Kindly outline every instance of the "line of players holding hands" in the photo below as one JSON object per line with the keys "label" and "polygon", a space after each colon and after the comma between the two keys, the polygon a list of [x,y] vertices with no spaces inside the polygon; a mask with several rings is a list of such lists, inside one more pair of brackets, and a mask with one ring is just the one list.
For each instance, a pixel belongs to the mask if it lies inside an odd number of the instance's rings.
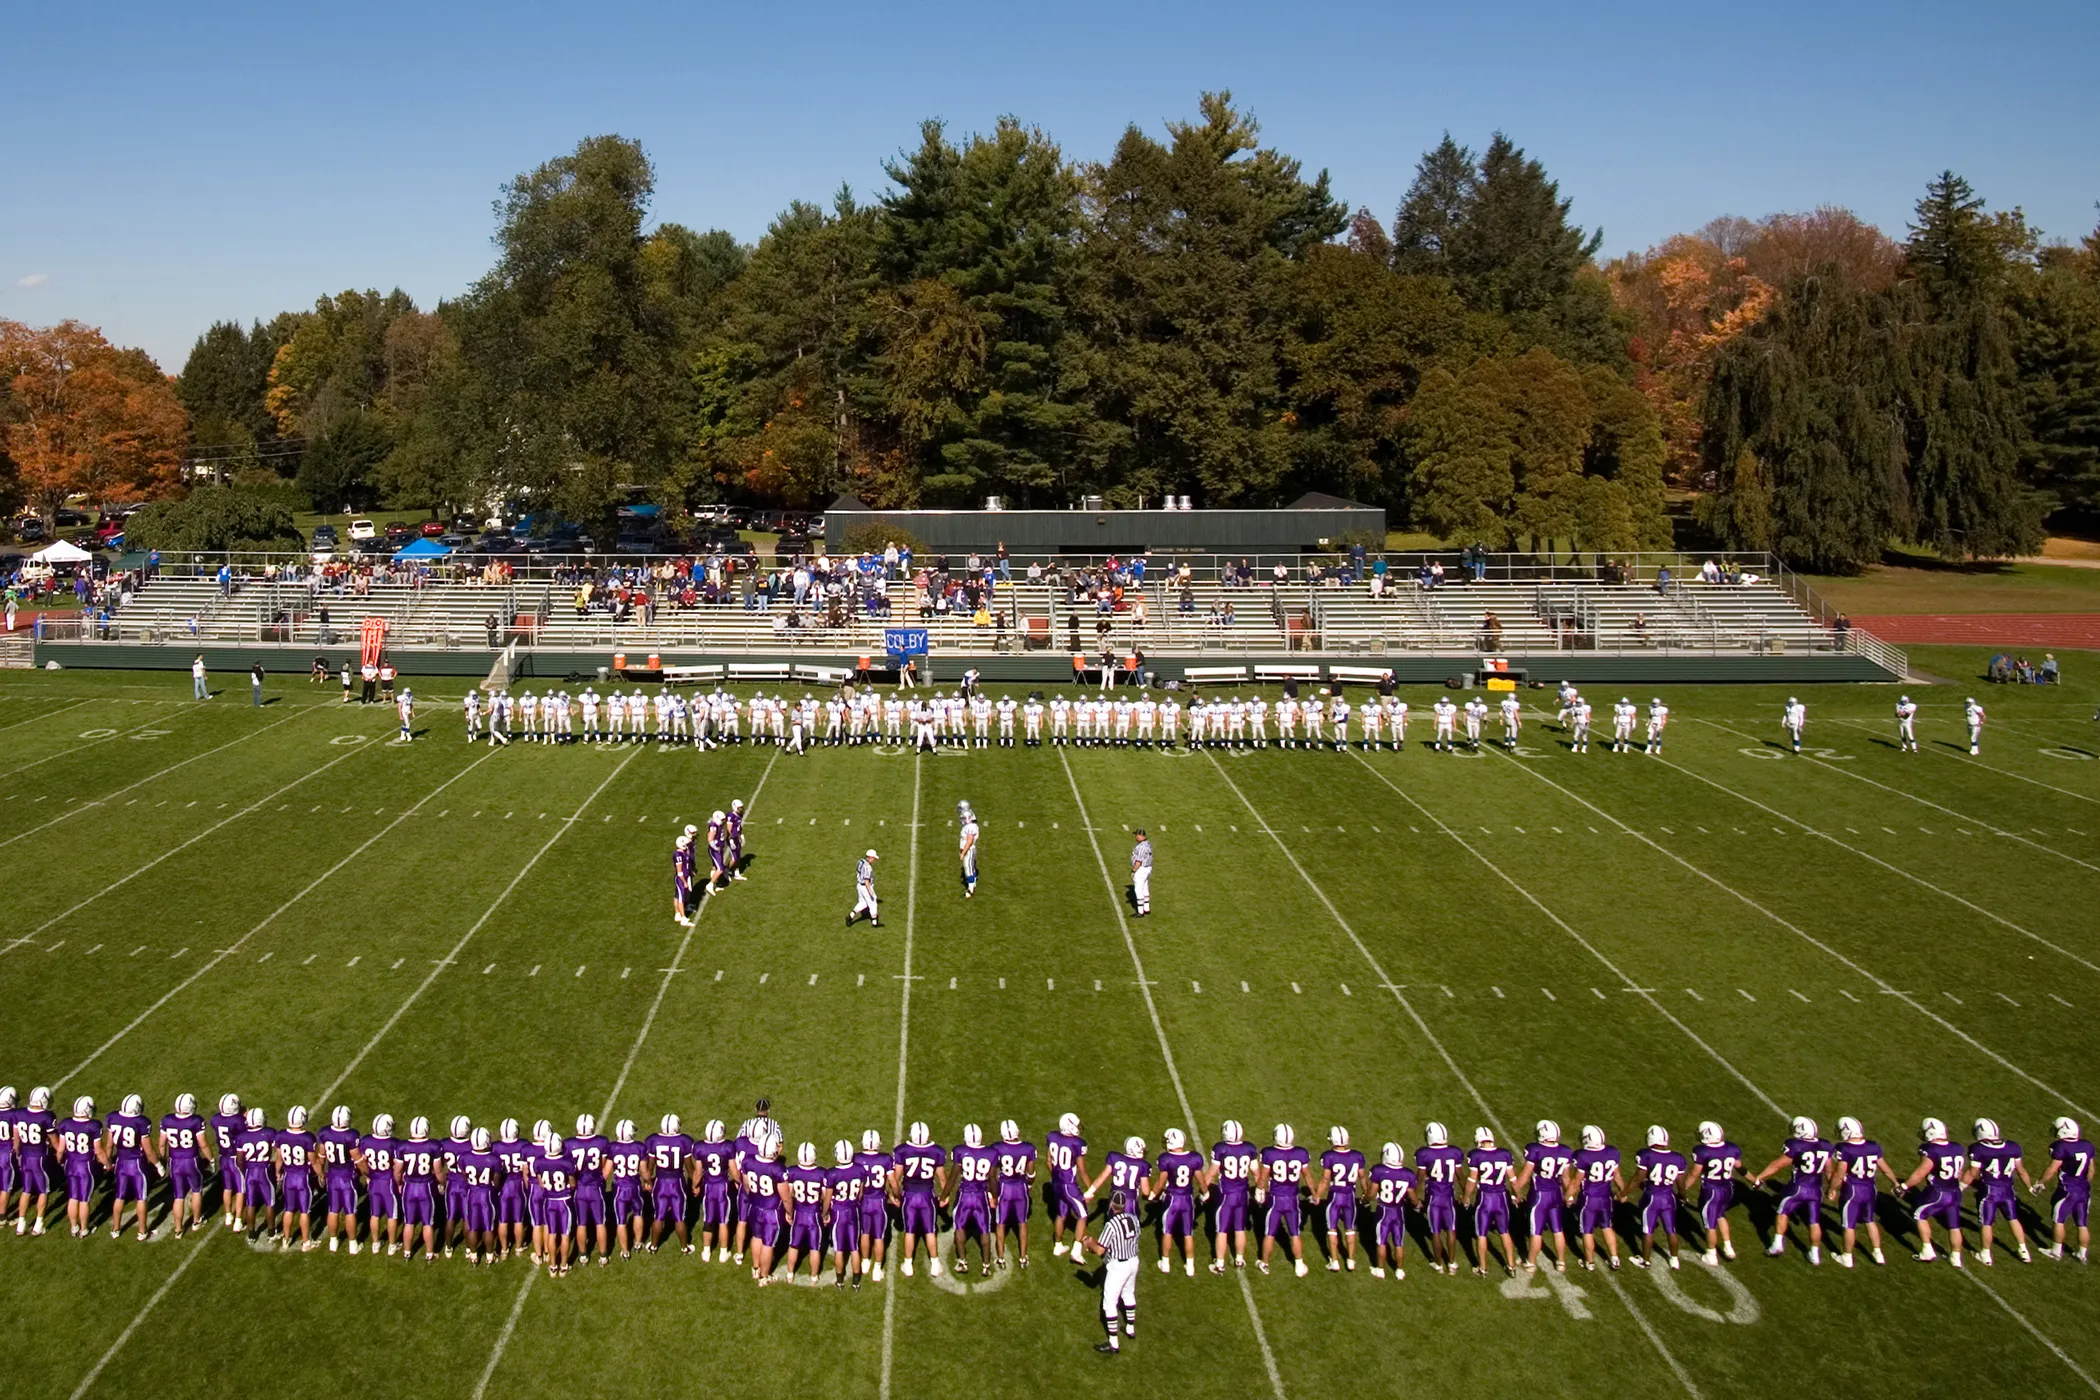
{"label": "line of players holding hands", "polygon": [[[599,695],[588,686],[573,700],[566,692],[467,694],[462,703],[467,742],[609,743],[648,742],[714,747],[744,742],[747,723],[751,742],[777,744],[801,754],[818,745],[906,744],[920,748],[1060,745],[1156,747],[1348,748],[1352,722],[1362,750],[1403,749],[1408,723],[1420,715],[1391,693],[1373,695],[1356,704],[1328,689],[1307,697],[1191,699],[1186,706],[1171,692],[1162,700],[1142,691],[1109,697],[990,698],[972,681],[954,694],[902,695],[847,688],[820,701],[807,692],[798,702],[757,693],[747,701],[720,690],[688,697],[670,689]],[[1479,696],[1440,697],[1428,708],[1435,749],[1478,748],[1496,710]],[[1644,742],[1635,738],[1640,709],[1624,698],[1613,706],[1611,750],[1659,752],[1670,711],[1658,697],[1647,707]],[[1559,719],[1577,751],[1588,751],[1591,705],[1564,684]],[[1525,713],[1521,700],[1510,693],[1498,705],[1504,744],[1517,745]]]}
{"label": "line of players holding hands", "polygon": [[280,1129],[229,1093],[208,1120],[188,1093],[155,1126],[135,1093],[103,1122],[86,1096],[58,1119],[47,1088],[33,1089],[24,1108],[0,1088],[0,1220],[15,1199],[15,1234],[43,1234],[49,1194],[62,1189],[71,1235],[85,1239],[105,1177],[111,1190],[110,1238],[120,1237],[128,1211],[147,1241],[150,1174],[167,1179],[173,1235],[206,1226],[206,1187],[216,1175],[222,1223],[289,1250],[347,1249],[433,1260],[463,1247],[469,1265],[525,1254],[559,1276],[574,1264],[658,1249],[670,1234],[689,1255],[696,1218],[701,1259],[749,1265],[761,1286],[806,1262],[813,1282],[828,1250],[839,1286],[883,1277],[894,1230],[908,1277],[919,1245],[937,1276],[942,1215],[951,1222],[955,1272],[966,1273],[965,1243],[977,1240],[981,1271],[1025,1267],[1039,1166],[1055,1256],[1078,1255],[1094,1199],[1106,1188],[1120,1209],[1158,1203],[1159,1269],[1170,1273],[1176,1248],[1193,1277],[1201,1215],[1214,1209],[1210,1272],[1246,1266],[1250,1232],[1265,1274],[1280,1239],[1302,1278],[1307,1208],[1327,1237],[1327,1270],[1356,1269],[1361,1225],[1369,1218],[1371,1276],[1402,1278],[1410,1209],[1427,1229],[1433,1269],[1459,1274],[1461,1210],[1469,1215],[1473,1273],[1485,1277],[1498,1244],[1502,1268],[1536,1270],[1549,1243],[1563,1273],[1576,1235],[1581,1268],[1595,1269],[1601,1235],[1609,1268],[1619,1268],[1618,1207],[1632,1206],[1641,1242],[1630,1262],[1649,1266],[1661,1241],[1668,1267],[1679,1268],[1679,1211],[1695,1215],[1704,1264],[1736,1258],[1727,1215],[1738,1193],[1786,1173],[1767,1254],[1782,1255],[1793,1222],[1806,1227],[1808,1262],[1821,1263],[1824,1206],[1836,1206],[1846,1269],[1863,1229],[1873,1263],[1885,1263],[1877,1210],[1884,1181],[1911,1209],[1925,1263],[1937,1258],[1936,1226],[1956,1268],[1963,1266],[1963,1193],[1975,1191],[1981,1263],[1991,1265],[1994,1233],[2003,1224],[2022,1262],[2032,1262],[2015,1186],[2052,1193],[2050,1258],[2064,1258],[2069,1229],[2085,1263],[2097,1149],[2072,1118],[2058,1117],[2042,1176],[2030,1178],[2021,1147],[1984,1118],[1966,1148],[1936,1118],[1923,1120],[1917,1166],[1901,1178],[1856,1118],[1840,1118],[1835,1142],[1798,1116],[1778,1158],[1755,1172],[1716,1122],[1701,1123],[1689,1158],[1655,1125],[1630,1163],[1599,1127],[1583,1126],[1572,1148],[1550,1120],[1519,1153],[1479,1127],[1467,1152],[1435,1121],[1411,1155],[1389,1141],[1373,1164],[1334,1126],[1317,1164],[1286,1124],[1260,1149],[1230,1120],[1207,1158],[1170,1127],[1157,1160],[1132,1136],[1094,1172],[1077,1115],[1066,1113],[1040,1150],[1008,1119],[993,1142],[973,1123],[953,1149],[936,1144],[923,1121],[891,1148],[874,1129],[835,1144],[829,1166],[811,1141],[784,1158],[784,1135],[763,1098],[732,1139],[719,1119],[692,1138],[673,1113],[645,1138],[625,1119],[604,1137],[588,1114],[565,1139],[544,1119],[525,1142],[514,1119],[492,1131],[457,1116],[443,1140],[418,1116],[400,1137],[385,1113],[361,1133],[344,1105],[317,1131],[295,1106]]}

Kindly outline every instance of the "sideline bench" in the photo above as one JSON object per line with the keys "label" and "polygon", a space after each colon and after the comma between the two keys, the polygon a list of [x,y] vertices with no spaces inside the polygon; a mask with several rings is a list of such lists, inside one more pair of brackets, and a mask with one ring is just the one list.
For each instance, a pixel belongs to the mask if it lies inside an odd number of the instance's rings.
{"label": "sideline bench", "polygon": [[792,667],[787,663],[730,663],[727,669],[729,679],[733,681],[788,681],[792,675]]}
{"label": "sideline bench", "polygon": [[1245,682],[1247,678],[1247,667],[1188,667],[1182,672],[1184,681],[1192,687],[1208,684],[1232,684]]}
{"label": "sideline bench", "polygon": [[850,668],[797,663],[794,667],[794,675],[800,679],[826,685],[842,685],[853,678],[855,672]]}
{"label": "sideline bench", "polygon": [[1295,678],[1301,681],[1318,681],[1321,668],[1316,664],[1306,665],[1257,665],[1254,669],[1254,676],[1257,681],[1278,681]]}
{"label": "sideline bench", "polygon": [[721,664],[709,665],[692,665],[670,666],[662,668],[662,680],[665,685],[719,683],[724,677],[724,668]]}
{"label": "sideline bench", "polygon": [[1377,684],[1384,679],[1389,668],[1353,666],[1337,666],[1331,665],[1327,668],[1330,679],[1338,683]]}

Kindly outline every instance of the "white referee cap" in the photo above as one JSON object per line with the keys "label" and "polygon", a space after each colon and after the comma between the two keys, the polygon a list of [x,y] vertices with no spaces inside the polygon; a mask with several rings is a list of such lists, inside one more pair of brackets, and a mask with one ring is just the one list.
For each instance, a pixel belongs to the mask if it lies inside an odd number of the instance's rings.
{"label": "white referee cap", "polygon": [[865,857],[870,860],[879,859],[878,853],[875,849],[871,848],[865,852]]}

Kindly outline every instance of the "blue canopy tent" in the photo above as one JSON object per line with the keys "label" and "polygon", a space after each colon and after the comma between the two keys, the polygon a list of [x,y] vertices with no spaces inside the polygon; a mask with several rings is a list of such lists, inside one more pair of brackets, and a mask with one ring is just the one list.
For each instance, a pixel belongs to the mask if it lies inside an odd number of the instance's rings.
{"label": "blue canopy tent", "polygon": [[453,552],[451,548],[434,539],[425,538],[414,541],[396,552],[392,557],[395,562],[442,558]]}

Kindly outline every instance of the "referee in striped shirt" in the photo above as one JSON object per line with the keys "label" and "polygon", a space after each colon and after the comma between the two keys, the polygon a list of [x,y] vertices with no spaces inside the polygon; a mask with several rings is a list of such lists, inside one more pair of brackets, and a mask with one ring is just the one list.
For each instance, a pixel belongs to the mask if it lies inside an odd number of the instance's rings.
{"label": "referee in striped shirt", "polygon": [[1076,1243],[1105,1258],[1101,1303],[1106,1339],[1094,1349],[1105,1356],[1119,1355],[1122,1336],[1135,1336],[1135,1284],[1138,1271],[1139,1223],[1134,1210],[1136,1202],[1124,1192],[1116,1192],[1112,1198],[1110,1216],[1098,1236],[1080,1238]]}

